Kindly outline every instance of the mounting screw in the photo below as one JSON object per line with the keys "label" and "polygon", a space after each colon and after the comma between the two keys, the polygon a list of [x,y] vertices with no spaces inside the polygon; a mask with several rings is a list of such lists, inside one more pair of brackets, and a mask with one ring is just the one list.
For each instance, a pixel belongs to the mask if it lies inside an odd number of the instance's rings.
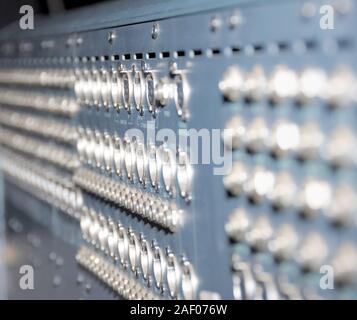
{"label": "mounting screw", "polygon": [[217,31],[220,27],[221,25],[221,21],[219,17],[215,16],[213,16],[210,21],[209,26],[210,30],[213,32]]}
{"label": "mounting screw", "polygon": [[114,40],[116,37],[115,33],[112,31],[111,30],[108,34],[108,40],[109,44],[112,44]]}
{"label": "mounting screw", "polygon": [[243,18],[241,12],[237,10],[238,11],[233,12],[228,19],[228,24],[230,29],[233,29],[239,25],[241,25],[243,22]]}
{"label": "mounting screw", "polygon": [[301,9],[301,15],[303,18],[310,19],[315,15],[317,11],[317,7],[316,6],[313,2],[307,2],[305,3],[304,3]]}
{"label": "mounting screw", "polygon": [[152,39],[157,39],[157,38],[159,34],[159,27],[158,23],[155,22],[152,27],[151,35]]}

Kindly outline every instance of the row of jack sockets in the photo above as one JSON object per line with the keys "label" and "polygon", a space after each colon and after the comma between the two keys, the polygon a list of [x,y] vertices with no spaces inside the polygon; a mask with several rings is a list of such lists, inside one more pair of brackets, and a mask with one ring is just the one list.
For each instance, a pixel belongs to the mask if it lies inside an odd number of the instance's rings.
{"label": "row of jack sockets", "polygon": [[357,201],[356,190],[349,184],[342,182],[335,186],[331,185],[328,181],[312,176],[307,176],[301,180],[301,182],[296,181],[295,177],[287,171],[282,171],[276,173],[260,165],[250,167],[243,162],[239,161],[234,164],[230,173],[224,177],[224,184],[227,191],[231,196],[246,196],[255,203],[259,204],[264,201],[269,201],[275,209],[280,211],[291,210],[296,210],[305,218],[313,218],[322,213],[334,224],[346,226],[357,223]]}
{"label": "row of jack sockets", "polygon": [[114,264],[93,250],[83,246],[79,250],[76,256],[76,261],[87,270],[92,273],[108,286],[122,297],[129,300],[158,300],[159,296],[154,294],[147,288],[134,279],[118,269]]}
{"label": "row of jack sockets", "polygon": [[[301,281],[301,277],[310,276],[314,274],[319,275],[321,266],[331,266],[334,271],[334,283],[337,289],[350,286],[356,284],[357,278],[356,266],[357,260],[357,250],[355,245],[351,242],[345,242],[339,245],[336,252],[331,253],[325,239],[318,232],[311,232],[300,242],[292,226],[288,224],[283,224],[279,229],[274,232],[269,226],[267,221],[264,217],[260,217],[251,225],[246,225],[246,230],[240,229],[237,222],[234,228],[231,222],[230,230],[236,229],[233,240],[241,243],[246,242],[250,245],[254,244],[254,254],[259,242],[261,252],[262,246],[272,254],[278,263],[284,260],[294,261],[300,269],[298,279],[293,282],[288,280],[289,276],[284,273],[289,271],[277,267],[277,274],[273,274],[264,272],[258,261],[249,263],[237,254],[233,255],[233,271],[234,295],[236,299],[294,299],[313,298],[305,295],[309,290],[304,285],[305,281]],[[238,209],[234,214],[242,219],[243,209]],[[241,226],[247,222],[242,222]],[[318,286],[315,289],[319,290]]]}
{"label": "row of jack sockets", "polygon": [[1,169],[20,187],[41,200],[54,206],[67,213],[77,219],[79,219],[79,213],[82,208],[83,200],[80,189],[76,188],[71,179],[67,179],[53,170],[53,169],[44,167],[43,165],[30,160],[11,151],[1,148]]}
{"label": "row of jack sockets", "polygon": [[13,130],[7,129],[0,127],[0,143],[8,147],[17,151],[49,162],[53,164],[64,168],[68,170],[73,170],[79,166],[79,161],[76,154],[67,149],[63,147],[52,145],[33,138],[31,138],[26,135],[20,134]]}
{"label": "row of jack sockets", "polygon": [[257,264],[252,264],[241,259],[237,253],[232,256],[232,271],[233,291],[233,295],[236,300],[287,300],[316,299],[321,299],[311,288],[306,288],[306,290],[300,290],[297,284],[289,283],[283,278],[275,279],[274,275],[264,271],[261,265]]}
{"label": "row of jack sockets", "polygon": [[283,223],[275,229],[269,219],[264,216],[260,216],[253,218],[252,215],[243,208],[238,208],[231,213],[225,227],[229,238],[235,243],[244,243],[248,245],[254,253],[259,252],[270,252],[276,261],[280,262],[285,261],[294,261],[300,268],[304,272],[319,272],[320,267],[325,264],[333,265],[334,267],[336,280],[340,283],[348,283],[356,280],[357,274],[355,267],[357,260],[357,249],[353,242],[348,240],[342,241],[335,253],[329,249],[329,244],[324,236],[317,231],[311,231],[301,237],[293,225],[289,223]]}
{"label": "row of jack sockets", "polygon": [[141,218],[145,219],[149,222],[173,232],[175,232],[181,224],[183,216],[183,212],[176,205],[176,204],[160,198],[155,195],[136,189],[136,188],[115,180],[109,178],[87,169],[81,168],[76,171],[73,177],[73,181],[81,188],[102,198],[107,201],[112,202]]}
{"label": "row of jack sockets", "polygon": [[0,110],[0,123],[6,126],[16,129],[28,131],[28,132],[38,134],[44,137],[56,140],[60,142],[65,143],[72,144],[77,141],[78,136],[77,131],[75,127],[60,121],[50,120],[43,117],[35,116],[31,114],[27,114],[20,112],[10,111],[4,110]]}
{"label": "row of jack sockets", "polygon": [[150,183],[155,189],[159,189],[161,184],[168,193],[172,195],[176,194],[176,185],[175,180],[177,180],[178,189],[181,196],[187,200],[191,197],[192,170],[188,156],[184,151],[178,151],[177,155],[168,147],[150,145],[147,149],[144,143],[137,140],[134,141],[128,138],[121,139],[119,136],[112,136],[107,133],[102,133],[95,130],[81,128],[79,131],[79,137],[77,145],[77,149],[81,162],[99,168],[110,173],[115,173],[121,177],[127,176],[128,180],[138,180],[142,186],[146,186],[150,177]]}
{"label": "row of jack sockets", "polygon": [[143,116],[145,108],[155,116],[158,107],[162,107],[168,104],[173,99],[175,103],[178,116],[185,120],[188,116],[187,105],[189,90],[182,73],[178,71],[176,65],[172,64],[169,75],[158,80],[154,71],[148,70],[144,62],[139,69],[133,64],[130,70],[125,70],[122,65],[108,69],[104,67],[98,68],[78,69],[75,71],[76,77],[76,81],[74,86],[75,94],[79,103],[84,105],[102,107],[108,110],[112,107],[119,112],[122,108],[131,113],[133,109]]}
{"label": "row of jack sockets", "polygon": [[170,298],[177,299],[181,297],[185,299],[195,299],[196,295],[197,280],[191,264],[188,260],[184,258],[180,259],[175,256],[170,249],[163,250],[155,241],[148,241],[143,234],[139,235],[130,228],[125,228],[120,222],[116,223],[91,209],[86,213],[82,217],[80,222],[83,238],[88,242],[108,255],[116,261],[119,261],[123,269],[127,272],[131,271],[136,278],[142,278],[142,280],[148,287],[152,287],[154,282],[161,295],[165,297],[165,292],[168,291]]}
{"label": "row of jack sockets", "polygon": [[301,125],[284,118],[279,119],[270,127],[267,121],[262,117],[255,117],[249,121],[240,116],[236,115],[229,120],[226,124],[223,139],[225,147],[229,150],[235,150],[245,148],[250,152],[257,153],[268,151],[277,157],[285,157],[291,155],[298,159],[307,160],[321,159],[337,167],[355,166],[357,163],[357,153],[355,147],[357,144],[357,137],[354,131],[347,126],[337,126],[328,133],[323,132],[318,123],[314,121],[309,121]]}
{"label": "row of jack sockets", "polygon": [[63,95],[57,95],[47,94],[25,90],[19,89],[0,88],[0,103],[6,105],[24,108],[28,108],[50,113],[72,117],[79,111],[79,106],[73,98]]}
{"label": "row of jack sockets", "polygon": [[45,68],[8,68],[6,69],[0,69],[0,83],[8,84],[21,85],[35,86],[44,87],[50,87],[69,88],[73,87],[74,79],[74,75],[72,70],[68,69],[52,68],[53,69]]}
{"label": "row of jack sockets", "polygon": [[236,101],[240,98],[243,97],[249,100],[258,102],[266,98],[276,104],[281,104],[287,99],[292,99],[301,105],[306,105],[315,99],[322,99],[329,105],[336,107],[343,107],[350,106],[357,101],[356,89],[357,85],[357,78],[353,71],[347,66],[338,66],[329,76],[324,69],[316,67],[308,67],[300,72],[294,70],[285,65],[277,65],[272,72],[270,76],[267,76],[262,66],[256,65],[246,72],[238,66],[234,65],[228,67],[222,76],[219,86],[221,92],[226,99],[230,101]]}
{"label": "row of jack sockets", "polygon": [[277,300],[283,297],[286,299],[297,299],[298,297],[295,292],[290,292],[284,295],[284,290],[280,293],[272,275],[262,270],[260,265],[252,266],[248,263],[240,260],[239,255],[232,255],[232,271],[233,291],[233,295],[236,300]]}

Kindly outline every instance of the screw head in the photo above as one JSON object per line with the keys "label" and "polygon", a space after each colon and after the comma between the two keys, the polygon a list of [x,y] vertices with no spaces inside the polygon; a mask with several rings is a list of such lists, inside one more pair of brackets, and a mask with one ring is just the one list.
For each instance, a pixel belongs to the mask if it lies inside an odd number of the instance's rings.
{"label": "screw head", "polygon": [[228,24],[230,29],[233,29],[238,26],[242,24],[243,23],[243,19],[242,15],[240,11],[236,11],[232,13],[228,19]]}
{"label": "screw head", "polygon": [[158,23],[155,22],[152,27],[151,34],[152,39],[157,39],[159,34],[159,27]]}
{"label": "screw head", "polygon": [[112,31],[111,30],[108,34],[108,41],[111,45],[114,41],[114,40],[116,37],[115,33]]}
{"label": "screw head", "polygon": [[213,32],[217,31],[220,27],[221,25],[221,21],[219,17],[215,16],[213,16],[210,21],[209,24],[210,30]]}

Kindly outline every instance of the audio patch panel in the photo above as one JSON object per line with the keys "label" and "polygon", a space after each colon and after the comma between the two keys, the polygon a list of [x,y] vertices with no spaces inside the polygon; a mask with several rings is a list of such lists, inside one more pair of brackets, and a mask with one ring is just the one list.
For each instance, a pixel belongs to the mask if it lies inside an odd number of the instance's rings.
{"label": "audio patch panel", "polygon": [[[51,232],[71,247],[72,258],[79,265],[65,270],[67,274],[77,274],[78,268],[110,290],[103,295],[108,298],[143,299],[339,299],[357,298],[357,199],[356,106],[357,102],[356,35],[357,7],[353,1],[337,0],[327,1],[333,10],[335,28],[327,31],[321,27],[319,9],[326,1],[237,1],[209,2],[200,8],[163,14],[159,5],[154,5],[147,17],[127,19],[119,3],[106,4],[84,12],[79,20],[74,13],[70,24],[66,25],[57,20],[30,33],[20,32],[13,39],[0,34],[0,123],[1,167],[12,194],[6,197],[12,207],[21,206],[16,200],[25,190],[33,201],[46,201],[50,206],[38,214],[54,218]],[[334,288],[326,288],[320,283],[325,271],[333,270]],[[94,290],[85,297],[95,298],[103,292]]]}

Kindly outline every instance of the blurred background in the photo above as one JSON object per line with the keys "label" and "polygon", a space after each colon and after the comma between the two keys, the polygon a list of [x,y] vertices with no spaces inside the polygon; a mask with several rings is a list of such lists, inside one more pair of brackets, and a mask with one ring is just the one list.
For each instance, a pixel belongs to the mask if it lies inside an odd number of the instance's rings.
{"label": "blurred background", "polygon": [[[357,2],[350,0],[162,0],[144,1],[0,0],[0,299],[238,299],[357,299],[357,36]],[[222,176],[213,174],[214,164],[190,164],[190,153],[166,142],[129,140],[126,131],[133,128],[149,128],[148,120],[158,129],[170,129],[176,134],[182,129],[208,129],[227,130],[216,137],[218,149],[229,155],[233,166]],[[21,30],[19,8],[24,4],[32,6],[35,13],[35,30]],[[34,268],[36,290],[24,290],[19,284],[24,264]],[[333,270],[333,289],[328,278],[321,277]]]}

